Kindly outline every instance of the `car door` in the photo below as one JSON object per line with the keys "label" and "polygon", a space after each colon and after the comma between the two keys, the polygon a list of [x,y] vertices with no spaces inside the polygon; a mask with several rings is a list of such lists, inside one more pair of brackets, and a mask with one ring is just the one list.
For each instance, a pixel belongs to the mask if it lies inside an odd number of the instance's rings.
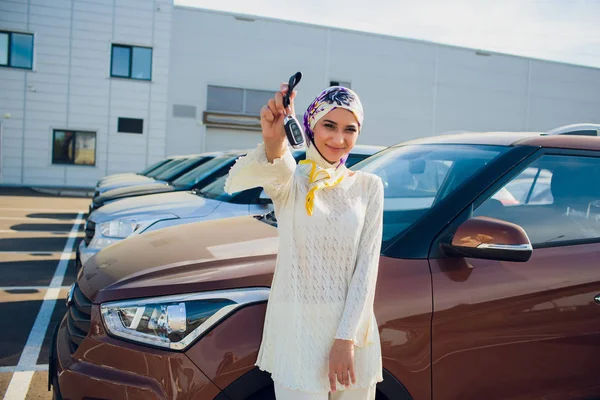
{"label": "car door", "polygon": [[[532,257],[526,262],[512,262],[454,257],[431,259],[434,308],[432,331],[433,399],[587,399],[600,397],[600,232],[600,159],[597,154],[554,151],[541,155],[507,183],[493,188],[474,204],[473,216],[490,217],[518,224],[525,230],[533,246]],[[503,202],[493,196],[513,188],[515,201]]]}

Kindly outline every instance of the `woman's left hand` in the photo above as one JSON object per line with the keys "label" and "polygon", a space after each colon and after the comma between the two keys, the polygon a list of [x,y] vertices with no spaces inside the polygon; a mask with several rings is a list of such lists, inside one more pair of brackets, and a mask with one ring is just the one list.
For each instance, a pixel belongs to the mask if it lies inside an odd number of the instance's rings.
{"label": "woman's left hand", "polygon": [[336,339],[329,354],[329,379],[331,392],[334,392],[336,388],[336,379],[341,384],[347,387],[351,384],[349,383],[356,384],[354,366],[354,345],[352,341],[346,340]]}

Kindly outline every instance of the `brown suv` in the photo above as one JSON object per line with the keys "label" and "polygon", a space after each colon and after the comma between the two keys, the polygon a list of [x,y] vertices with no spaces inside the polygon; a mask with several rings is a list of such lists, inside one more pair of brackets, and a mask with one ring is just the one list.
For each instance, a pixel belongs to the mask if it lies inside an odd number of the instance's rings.
{"label": "brown suv", "polygon": [[[549,133],[470,133],[417,140],[387,149],[355,166],[380,175],[385,186],[384,233],[375,306],[383,353],[384,381],[378,385],[377,399],[587,399],[600,398],[600,140],[597,126],[570,127]],[[133,237],[103,250],[85,264],[68,298],[69,311],[55,333],[50,359],[50,381],[57,399],[274,399],[270,376],[254,367],[261,338],[265,310],[274,267],[277,244],[277,223],[273,213],[260,216],[223,219],[168,228]]]}

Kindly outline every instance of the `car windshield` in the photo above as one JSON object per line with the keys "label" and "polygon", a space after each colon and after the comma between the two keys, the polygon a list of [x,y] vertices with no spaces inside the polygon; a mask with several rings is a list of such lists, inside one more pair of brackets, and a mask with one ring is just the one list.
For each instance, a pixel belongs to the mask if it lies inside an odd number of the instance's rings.
{"label": "car windshield", "polygon": [[[474,174],[496,157],[510,148],[499,146],[462,145],[406,145],[408,146],[393,147],[383,151],[356,164],[353,169],[372,173],[381,177],[384,187],[384,204],[383,237],[384,243],[397,237],[431,209],[437,203],[456,190]],[[269,222],[274,224],[271,213]]]}
{"label": "car windshield", "polygon": [[156,179],[165,181],[169,181],[180,174],[190,168],[194,165],[198,164],[202,160],[207,160],[207,157],[194,157],[187,159],[183,162],[173,167],[168,169],[157,176],[156,175]]}
{"label": "car windshield", "polygon": [[231,194],[226,193],[224,188],[228,174],[225,174],[203,188],[197,193],[203,197],[204,197],[221,201],[233,203],[240,203],[245,204],[250,202],[257,197],[261,190],[260,188],[247,190]]}
{"label": "car windshield", "polygon": [[163,165],[159,167],[153,171],[147,174],[148,177],[156,178],[157,176],[166,171],[182,163],[187,159],[184,158],[177,158],[179,159],[174,159],[169,161]]}
{"label": "car windshield", "polygon": [[192,186],[200,181],[204,179],[212,172],[216,169],[237,157],[237,155],[223,155],[214,158],[184,174],[172,182],[174,186]]}
{"label": "car windshield", "polygon": [[474,174],[496,157],[510,148],[499,146],[465,145],[436,145],[410,145],[390,148],[357,164],[354,169],[372,173],[381,177],[384,187],[384,217],[383,238],[384,242],[398,236],[426,213],[436,204],[458,188]]}
{"label": "car windshield", "polygon": [[172,160],[169,159],[163,159],[149,166],[138,173],[138,174],[142,175],[146,175],[165,164]]}

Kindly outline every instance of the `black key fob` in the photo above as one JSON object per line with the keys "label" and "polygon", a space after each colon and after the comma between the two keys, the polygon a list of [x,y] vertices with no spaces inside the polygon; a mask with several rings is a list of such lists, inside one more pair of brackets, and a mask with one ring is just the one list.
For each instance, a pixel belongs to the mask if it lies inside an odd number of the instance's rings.
{"label": "black key fob", "polygon": [[304,146],[304,134],[302,129],[298,121],[294,116],[290,115],[286,115],[284,119],[284,126],[287,138],[291,146],[296,149]]}
{"label": "black key fob", "polygon": [[[286,115],[284,119],[284,127],[288,141],[293,148],[297,149],[304,146],[304,133],[298,120],[292,115]],[[288,90],[283,99],[283,104],[286,109],[290,103],[289,97],[292,93],[295,87],[300,81],[302,77],[301,71],[290,77],[288,85]]]}

